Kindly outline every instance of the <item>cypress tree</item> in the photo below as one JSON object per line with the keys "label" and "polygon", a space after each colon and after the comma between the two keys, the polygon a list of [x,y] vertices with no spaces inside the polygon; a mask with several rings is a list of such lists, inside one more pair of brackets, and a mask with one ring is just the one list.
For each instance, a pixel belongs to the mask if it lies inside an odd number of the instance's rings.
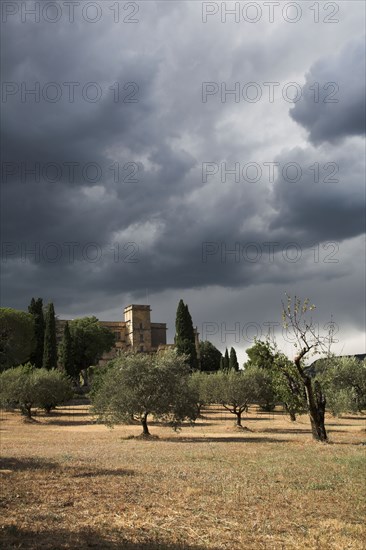
{"label": "cypress tree", "polygon": [[43,367],[49,370],[57,367],[57,351],[56,328],[55,315],[53,303],[50,303],[47,308],[46,312],[45,321],[44,348],[43,355]]}
{"label": "cypress tree", "polygon": [[43,311],[43,303],[42,298],[38,298],[36,301],[33,297],[29,306],[28,307],[28,312],[33,316],[34,324],[35,346],[34,352],[31,354],[30,361],[33,364],[38,368],[42,368],[43,360],[44,336],[45,327]]}
{"label": "cypress tree", "polygon": [[192,370],[198,369],[198,363],[196,345],[192,319],[187,305],[185,305],[182,299],[179,302],[176,315],[176,329],[175,342],[178,353],[188,355],[188,362]]}
{"label": "cypress tree", "polygon": [[224,358],[221,354],[220,363],[220,370],[224,370]]}
{"label": "cypress tree", "polygon": [[227,348],[225,349],[224,362],[223,360],[224,365],[224,369],[227,370],[230,368],[230,363],[228,350]]}
{"label": "cypress tree", "polygon": [[180,299],[177,309],[176,315],[175,330],[176,328],[175,341],[175,342],[178,347],[179,341],[182,337],[185,327],[184,318],[185,320],[185,307],[184,303],[182,299]]}
{"label": "cypress tree", "polygon": [[73,349],[72,345],[73,345],[69,324],[67,321],[64,327],[63,338],[61,342],[60,349],[60,362],[65,372],[69,377],[74,379],[77,378],[77,372],[74,364]]}
{"label": "cypress tree", "polygon": [[206,340],[207,341],[199,341],[200,361],[200,370],[202,371],[209,372],[218,371],[220,367],[220,360],[222,357],[221,353],[211,342]]}
{"label": "cypress tree", "polygon": [[236,352],[234,348],[232,347],[231,346],[229,361],[229,368],[234,370],[237,371],[239,370],[239,364],[237,358]]}

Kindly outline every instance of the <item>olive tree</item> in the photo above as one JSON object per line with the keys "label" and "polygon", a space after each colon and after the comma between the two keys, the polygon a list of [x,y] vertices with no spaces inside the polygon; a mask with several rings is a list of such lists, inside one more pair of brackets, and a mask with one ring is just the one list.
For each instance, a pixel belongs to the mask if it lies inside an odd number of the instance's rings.
{"label": "olive tree", "polygon": [[123,355],[115,359],[106,371],[95,392],[92,396],[93,409],[103,423],[112,426],[117,423],[127,423],[131,421],[131,417],[141,423],[143,431],[142,436],[149,437],[148,416],[152,415],[155,419],[167,422],[176,430],[185,419],[195,420],[197,416],[196,401],[196,396],[189,383],[190,369],[187,363],[187,357],[183,355],[178,355],[175,350],[168,350],[161,353],[152,355],[136,353]]}
{"label": "olive tree", "polygon": [[291,421],[296,421],[296,415],[305,413],[307,409],[306,395],[302,379],[294,363],[287,358],[283,353],[277,352],[274,357],[273,366],[273,387],[278,400],[283,404],[285,410],[289,415]]}
{"label": "olive tree", "polygon": [[55,370],[39,369],[29,363],[7,370],[0,374],[0,404],[4,407],[14,409],[19,408],[22,414],[28,418],[32,418],[32,409],[37,407],[44,408],[47,412],[71,398],[72,394],[70,382],[61,372]]}
{"label": "olive tree", "polygon": [[310,372],[306,369],[303,361],[305,357],[315,353],[327,352],[329,356],[332,339],[332,334],[333,327],[330,322],[327,334],[322,335],[317,332],[316,327],[312,320],[311,313],[316,307],[310,304],[309,299],[302,300],[295,296],[293,299],[287,295],[287,302],[282,304],[282,316],[284,328],[287,330],[287,336],[293,340],[296,352],[293,362],[297,370],[306,398],[308,412],[310,420],[313,438],[318,441],[327,441],[327,435],[325,427],[325,416],[326,398],[320,381],[312,376]]}
{"label": "olive tree", "polygon": [[32,374],[34,367],[29,362],[27,364],[9,369],[0,374],[0,403],[2,407],[13,409],[18,408],[24,416],[31,418],[32,414],[32,407],[36,406],[36,395],[34,389],[34,381]]}
{"label": "olive tree", "polygon": [[36,402],[37,406],[44,409],[48,413],[49,413],[58,406],[66,402],[72,398],[73,393],[70,379],[63,373],[55,369],[49,370],[41,368],[32,373],[33,379],[34,390],[36,397]]}
{"label": "olive tree", "polygon": [[215,378],[208,372],[200,371],[196,371],[191,374],[189,382],[193,393],[195,395],[197,410],[197,417],[201,416],[202,407],[206,406],[214,401],[214,382]]}
{"label": "olive tree", "polygon": [[333,415],[337,416],[345,412],[361,412],[366,409],[366,360],[361,361],[354,357],[330,357],[316,362],[315,370],[315,374],[325,391],[327,398],[327,406]]}
{"label": "olive tree", "polygon": [[269,340],[263,341],[256,339],[254,345],[246,350],[248,356],[248,360],[244,365],[246,369],[257,368],[257,377],[261,378],[258,381],[260,388],[259,404],[262,410],[269,412],[273,411],[275,408],[277,398],[277,394],[275,388],[275,378],[274,361],[276,352],[275,347]]}
{"label": "olive tree", "polygon": [[213,384],[213,397],[215,402],[219,403],[227,410],[231,413],[236,416],[236,426],[242,429],[242,416],[243,412],[248,410],[249,405],[257,401],[260,393],[260,387],[257,376],[259,370],[255,368],[238,371],[233,370],[225,371],[220,371],[210,376]]}
{"label": "olive tree", "polygon": [[245,351],[249,358],[245,364],[245,368],[257,367],[262,375],[262,381],[260,381],[260,388],[259,403],[262,409],[268,411],[274,410],[276,403],[281,403],[293,422],[296,420],[296,415],[306,411],[306,397],[301,378],[293,362],[288,359],[284,354],[279,351],[275,342],[267,339],[265,340],[256,340],[253,346]]}

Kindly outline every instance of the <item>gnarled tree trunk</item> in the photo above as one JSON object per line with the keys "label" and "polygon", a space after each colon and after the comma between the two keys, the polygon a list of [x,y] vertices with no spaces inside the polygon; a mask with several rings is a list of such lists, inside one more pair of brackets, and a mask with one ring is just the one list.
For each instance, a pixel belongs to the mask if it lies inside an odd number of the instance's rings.
{"label": "gnarled tree trunk", "polygon": [[304,389],[311,426],[313,438],[318,441],[327,441],[327,434],[325,428],[325,412],[326,400],[319,383],[311,377],[301,364],[302,359],[312,350],[318,352],[319,348],[325,350],[327,347],[329,352],[330,345],[333,341],[333,330],[331,322],[328,337],[317,335],[311,317],[307,319],[303,317],[315,308],[314,304],[310,306],[308,298],[302,302],[296,295],[293,300],[286,293],[287,299],[287,306],[282,301],[282,314],[285,328],[290,327],[297,341],[295,345],[298,349],[298,354],[294,359],[294,363],[301,378]]}
{"label": "gnarled tree trunk", "polygon": [[309,376],[305,375],[304,381],[308,410],[310,419],[313,438],[318,441],[327,441],[327,435],[325,427],[325,410],[326,400],[324,395],[321,390],[320,384],[317,382],[313,383]]}
{"label": "gnarled tree trunk", "polygon": [[285,403],[284,406],[287,413],[289,414],[290,418],[291,421],[294,422],[296,421],[296,415],[292,408],[287,405],[289,404]]}
{"label": "gnarled tree trunk", "polygon": [[20,406],[21,414],[29,419],[33,418],[32,417],[32,413],[31,410],[32,404],[26,403],[24,403]]}
{"label": "gnarled tree trunk", "polygon": [[235,412],[236,416],[236,426],[238,427],[242,427],[241,419],[241,415],[242,415],[241,411],[237,411]]}
{"label": "gnarled tree trunk", "polygon": [[147,423],[147,419],[148,413],[145,413],[141,418],[141,422],[143,429],[142,435],[145,437],[149,437],[150,435],[150,434]]}

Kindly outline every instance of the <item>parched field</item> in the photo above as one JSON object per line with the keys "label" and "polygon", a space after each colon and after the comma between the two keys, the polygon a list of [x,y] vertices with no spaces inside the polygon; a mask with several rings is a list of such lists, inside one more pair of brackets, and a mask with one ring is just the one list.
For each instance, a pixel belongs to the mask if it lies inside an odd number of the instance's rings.
{"label": "parched field", "polygon": [[151,432],[160,438],[149,441],[131,438],[141,432],[139,425],[117,427],[112,430],[94,423],[86,407],[62,408],[48,416],[38,413],[35,423],[27,423],[15,413],[0,412],[1,456],[1,548],[63,549],[67,548],[199,550],[203,549],[252,550],[268,549],[325,550],[365,549],[366,534],[364,528],[366,483],[365,450],[365,416],[345,416],[340,419],[328,418],[330,445],[312,442],[307,417],[301,416],[295,424],[280,413],[270,414],[252,410],[243,420],[251,431],[238,431],[233,424],[233,416],[216,406],[203,411],[204,417],[194,427],[186,426],[177,434],[167,427],[151,424]]}

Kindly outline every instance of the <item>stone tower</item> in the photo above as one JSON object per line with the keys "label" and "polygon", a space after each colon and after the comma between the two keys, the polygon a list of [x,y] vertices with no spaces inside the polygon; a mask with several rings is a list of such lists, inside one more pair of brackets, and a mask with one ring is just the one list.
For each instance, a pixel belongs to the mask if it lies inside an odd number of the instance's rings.
{"label": "stone tower", "polygon": [[147,352],[151,351],[152,344],[151,339],[151,324],[150,313],[151,309],[149,305],[137,305],[133,304],[124,308],[124,319],[126,323],[126,338],[131,347],[135,351]]}

